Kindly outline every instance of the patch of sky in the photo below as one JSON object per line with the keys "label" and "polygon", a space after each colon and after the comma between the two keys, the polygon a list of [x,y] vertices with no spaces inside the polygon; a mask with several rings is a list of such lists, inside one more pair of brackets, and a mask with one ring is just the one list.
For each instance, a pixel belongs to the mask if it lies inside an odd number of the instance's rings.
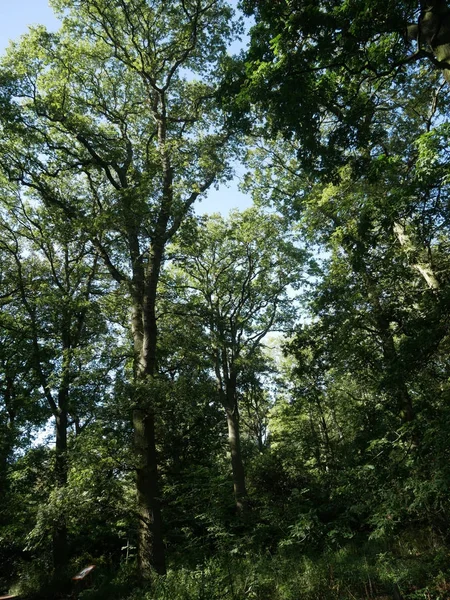
{"label": "patch of sky", "polygon": [[[27,31],[30,25],[44,24],[50,31],[55,31],[59,28],[60,24],[49,5],[48,0],[4,0],[0,0],[0,53],[3,53],[11,40],[16,40]],[[217,189],[211,188],[194,208],[198,215],[219,212],[225,216],[233,209],[244,210],[252,205],[252,198],[239,190],[239,184],[243,176],[244,167],[237,162],[233,165],[236,176],[230,181],[219,185]],[[231,44],[227,52],[231,55],[238,53],[248,45],[248,32],[253,22],[246,17],[243,21],[243,32],[240,37]],[[231,0],[232,7],[237,10],[238,0]],[[181,76],[189,77],[189,73],[182,71]]]}
{"label": "patch of sky", "polygon": [[10,41],[15,40],[20,36],[27,32],[29,26],[33,25],[44,24],[50,31],[55,31],[59,28],[60,24],[49,5],[47,0],[7,0],[0,0],[0,52],[4,52]]}

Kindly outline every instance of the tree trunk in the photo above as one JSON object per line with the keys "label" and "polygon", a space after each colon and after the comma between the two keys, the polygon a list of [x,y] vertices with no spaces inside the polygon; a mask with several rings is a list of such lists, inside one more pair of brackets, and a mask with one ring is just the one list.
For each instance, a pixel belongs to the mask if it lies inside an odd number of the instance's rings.
{"label": "tree trunk", "polygon": [[139,522],[138,541],[138,561],[140,576],[145,580],[150,580],[153,568],[160,574],[165,574],[166,570],[165,561],[165,550],[163,540],[161,511],[158,490],[158,476],[155,431],[155,419],[153,411],[139,409],[135,409],[133,413],[134,438],[135,450],[137,460],[136,477]]}
{"label": "tree trunk", "polygon": [[429,288],[433,290],[439,290],[440,285],[430,261],[422,261],[418,260],[422,250],[417,247],[406,232],[405,228],[400,222],[395,222],[393,229],[395,234],[400,244],[410,260],[411,266],[416,272],[418,272],[425,281]]}
{"label": "tree trunk", "polygon": [[322,446],[320,440],[320,436],[315,429],[315,425],[316,419],[312,409],[312,405],[310,402],[308,411],[309,415],[309,424],[311,432],[311,436],[314,441],[314,453],[316,461],[318,468],[325,471],[327,470],[326,461],[322,460]]}
{"label": "tree trunk", "polygon": [[242,515],[247,512],[248,507],[247,500],[247,494],[245,478],[245,472],[242,455],[240,436],[240,423],[237,399],[237,374],[231,373],[228,378],[226,389],[225,407],[228,427],[228,435],[231,457],[234,492],[237,514]]}
{"label": "tree trunk", "polygon": [[[56,426],[55,470],[55,479],[57,488],[63,489],[67,483],[68,473],[67,450],[67,429],[68,419],[67,410],[68,390],[60,390],[58,397],[58,411],[55,416]],[[58,516],[53,525],[53,562],[55,573],[66,567],[68,558],[67,529],[65,515],[58,511]]]}
{"label": "tree trunk", "polygon": [[4,497],[7,491],[7,481],[8,461],[13,451],[17,433],[15,430],[15,421],[16,413],[13,399],[14,395],[13,390],[14,386],[12,378],[5,374],[5,379],[3,391],[3,395],[7,418],[6,422],[1,424],[0,437],[0,505],[4,504]]}
{"label": "tree trunk", "polygon": [[228,428],[228,436],[231,455],[232,471],[234,491],[237,513],[242,514],[247,510],[247,494],[245,482],[245,472],[242,457],[240,438],[239,416],[236,406],[234,410],[227,407],[226,412]]}
{"label": "tree trunk", "polygon": [[157,372],[157,361],[156,356],[158,331],[157,333],[156,310],[157,287],[162,260],[164,245],[155,243],[151,253],[149,270],[146,278],[142,272],[135,278],[139,288],[134,293],[135,303],[132,320],[134,338],[136,366],[135,370],[138,386],[143,386],[138,391],[135,408],[133,412],[134,444],[136,460],[136,476],[138,511],[139,518],[137,555],[140,577],[144,580],[152,580],[152,568],[159,574],[166,574],[165,551],[163,539],[161,508],[159,494],[159,483],[155,428],[155,415],[152,399],[148,397],[148,387]]}
{"label": "tree trunk", "polygon": [[421,12],[417,28],[417,38],[420,45],[428,45],[432,50],[436,59],[440,62],[443,69],[443,73],[447,83],[450,83],[450,70],[448,66],[450,63],[450,10],[446,0],[421,0]]}
{"label": "tree trunk", "polygon": [[328,470],[330,462],[333,462],[333,453],[329,435],[328,426],[326,420],[325,413],[318,394],[316,397],[316,403],[319,411],[320,419],[320,428],[322,431],[324,441],[326,462],[326,470]]}

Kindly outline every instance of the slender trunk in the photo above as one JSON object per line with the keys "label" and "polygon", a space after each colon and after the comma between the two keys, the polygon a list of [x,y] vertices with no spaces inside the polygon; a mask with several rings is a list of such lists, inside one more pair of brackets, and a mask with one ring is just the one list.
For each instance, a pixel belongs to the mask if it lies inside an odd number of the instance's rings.
{"label": "slender trunk", "polygon": [[228,429],[228,435],[231,457],[234,492],[237,513],[242,515],[248,510],[246,485],[245,478],[245,471],[242,456],[240,433],[240,423],[237,399],[237,375],[231,372],[226,383],[225,406]]}
{"label": "slender trunk", "polygon": [[258,451],[261,453],[264,451],[265,447],[264,440],[266,429],[260,422],[258,425],[258,430],[256,433],[257,443],[258,447]]}
{"label": "slender trunk", "polygon": [[325,448],[326,464],[326,470],[328,470],[328,463],[333,460],[333,454],[328,430],[328,426],[326,420],[324,411],[319,396],[316,396],[316,403],[319,411],[320,419],[320,424],[323,436]]}
{"label": "slender trunk", "polygon": [[[56,410],[54,410],[56,439],[55,450],[55,469],[54,474],[56,487],[63,491],[66,486],[68,479],[68,456],[67,437],[71,368],[72,353],[71,324],[71,314],[65,314],[62,332],[62,343],[63,347],[61,380],[58,392]],[[60,574],[59,572],[67,567],[68,559],[68,546],[66,516],[64,512],[58,508],[56,520],[53,525],[53,561],[56,577]]]}
{"label": "slender trunk", "polygon": [[231,456],[233,482],[236,507],[238,514],[243,514],[247,508],[247,494],[245,482],[245,472],[242,457],[240,438],[239,418],[237,408],[233,409],[227,408],[226,412],[228,428],[228,434]]}
{"label": "slender trunk", "polygon": [[326,461],[322,461],[321,447],[320,438],[316,431],[315,426],[315,415],[313,415],[312,406],[310,402],[308,411],[309,415],[309,423],[311,432],[311,436],[314,441],[314,452],[317,465],[320,469],[326,470]]}
{"label": "slender trunk", "polygon": [[331,413],[334,425],[335,425],[338,435],[339,441],[343,441],[344,439],[344,435],[341,427],[337,418],[336,412],[334,408],[335,407],[331,408]]}
{"label": "slender trunk", "polygon": [[[218,384],[219,397],[222,405],[226,413],[228,429],[228,438],[231,456],[233,484],[236,508],[237,514],[242,515],[247,512],[248,508],[244,466],[242,456],[240,434],[240,425],[238,404],[237,397],[237,373],[231,364],[230,366],[225,348],[221,349],[217,348],[215,354],[215,371]],[[214,325],[211,325],[211,331],[214,331]]]}
{"label": "slender trunk", "polygon": [[7,491],[7,481],[8,461],[13,451],[17,433],[15,430],[15,423],[16,413],[13,399],[14,395],[13,391],[14,385],[12,378],[6,374],[3,391],[4,403],[7,416],[6,422],[1,424],[0,435],[0,507],[3,503],[3,497]]}
{"label": "slender trunk", "polygon": [[[68,399],[68,389],[64,388],[59,391],[58,398],[58,410],[55,416],[56,428],[55,469],[55,479],[57,488],[63,488],[67,485],[68,473],[67,448],[67,437],[68,415],[67,411]],[[53,563],[56,572],[66,567],[68,558],[67,529],[65,515],[60,512],[53,525]]]}
{"label": "slender trunk", "polygon": [[15,422],[16,414],[16,410],[14,404],[14,383],[12,377],[8,376],[5,376],[4,401],[5,407],[8,417],[8,428],[13,429]]}

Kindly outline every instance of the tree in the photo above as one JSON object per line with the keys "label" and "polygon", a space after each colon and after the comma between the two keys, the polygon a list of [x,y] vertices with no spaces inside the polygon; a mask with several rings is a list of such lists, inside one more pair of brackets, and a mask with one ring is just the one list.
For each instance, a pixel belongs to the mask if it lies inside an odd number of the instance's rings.
{"label": "tree", "polygon": [[[300,0],[277,3],[246,0],[243,4],[246,12],[255,18],[245,70],[241,67],[230,70],[230,90],[236,91],[238,79],[241,83],[237,104],[243,108],[253,102],[263,112],[270,135],[278,131],[288,138],[294,135],[301,143],[298,152],[305,166],[323,178],[333,178],[336,169],[349,161],[354,153],[373,145],[383,134],[383,122],[387,116],[384,92],[397,90],[397,97],[423,94],[422,84],[416,84],[416,77],[428,72],[428,82],[436,79],[435,71],[448,77],[450,50],[450,12],[446,0],[388,2],[368,0],[319,2]],[[425,92],[430,92],[429,83]]]}
{"label": "tree", "polygon": [[[303,531],[326,531],[329,525],[345,535],[344,522],[355,533],[363,528],[384,539],[414,527],[414,523],[428,523],[435,532],[441,527],[435,500],[446,505],[440,486],[434,483],[445,470],[439,459],[434,459],[430,441],[433,437],[440,448],[447,436],[445,375],[448,371],[448,207],[448,138],[447,127],[448,88],[424,67],[420,72],[408,71],[408,77],[400,75],[390,85],[373,87],[376,109],[368,121],[368,143],[331,146],[339,120],[321,121],[319,142],[336,154],[334,163],[314,147],[307,146],[303,135],[260,141],[248,158],[252,170],[246,181],[257,202],[284,212],[316,248],[317,269],[310,283],[308,297],[311,313],[290,344],[289,351],[295,358],[295,389],[285,402],[278,402],[269,422],[274,449],[278,451],[287,471],[301,473],[306,464],[307,483],[302,487],[325,493],[317,524]],[[358,488],[358,479],[365,473],[366,488]],[[311,162],[302,160],[312,147]],[[398,489],[409,491],[400,499]],[[292,447],[299,449],[293,458]]]}
{"label": "tree", "polygon": [[[417,78],[420,93],[401,99],[397,104],[398,90],[389,90],[378,98],[393,109],[384,119],[384,134],[367,148],[352,152],[347,165],[334,172],[333,181],[329,183],[327,175],[317,179],[296,155],[299,145],[296,141],[265,143],[250,156],[250,163],[258,172],[247,181],[259,203],[272,203],[289,217],[299,222],[306,236],[331,258],[329,266],[322,256],[318,262],[324,262],[325,282],[315,290],[323,298],[315,305],[328,322],[341,318],[344,334],[342,341],[345,347],[354,334],[353,327],[367,326],[377,337],[382,349],[386,382],[397,399],[398,411],[411,421],[414,413],[405,381],[427,361],[447,334],[444,324],[448,262],[441,249],[446,246],[448,217],[446,207],[448,162],[445,149],[447,142],[447,127],[443,122],[448,93],[438,88],[433,98],[422,86],[427,77]],[[417,342],[399,345],[397,330],[417,338]],[[365,170],[354,168],[360,159],[365,161]],[[349,314],[359,314],[358,324],[348,318]],[[333,303],[332,316],[326,315]],[[412,308],[421,305],[423,313]],[[345,306],[337,306],[345,298]],[[424,339],[425,329],[429,337]]]}
{"label": "tree", "polygon": [[38,422],[45,417],[39,409],[33,411],[33,400],[26,399],[33,396],[33,389],[36,383],[33,377],[29,377],[32,366],[31,358],[27,349],[27,339],[17,304],[17,281],[15,275],[14,261],[9,253],[4,250],[0,242],[1,262],[1,286],[2,290],[0,312],[1,339],[0,344],[0,428],[2,432],[0,448],[0,477],[2,492],[6,492],[6,478],[7,468],[15,450],[23,445],[27,446],[29,442],[26,432],[34,422]]}
{"label": "tree", "polygon": [[17,297],[18,288],[14,258],[3,248],[4,232],[0,232],[0,283],[1,287],[0,314],[0,535],[0,562],[2,566],[0,579],[13,573],[17,559],[17,552],[24,538],[20,534],[23,523],[17,510],[17,500],[14,496],[11,474],[18,454],[28,453],[33,437],[33,429],[45,424],[48,417],[48,412],[39,393],[39,385],[33,372],[33,362],[29,350],[29,340],[20,303]]}
{"label": "tree", "polygon": [[[62,214],[31,207],[15,194],[3,204],[7,211],[2,227],[2,249],[12,263],[17,287],[14,294],[14,307],[29,347],[26,353],[28,366],[32,370],[36,384],[55,422],[55,456],[54,477],[55,487],[63,490],[67,483],[69,464],[67,436],[71,417],[78,431],[87,412],[92,409],[87,400],[87,390],[81,374],[90,362],[102,363],[99,345],[100,338],[107,331],[96,299],[105,293],[99,270],[99,261],[88,240],[78,236],[70,226],[61,219]],[[61,510],[53,524],[53,554],[55,570],[67,566],[68,554],[65,516]],[[9,404],[13,390],[11,381],[9,388]],[[103,375],[109,370],[103,365]],[[93,349],[94,338],[97,345]]]}
{"label": "tree", "polygon": [[[10,178],[36,191],[47,206],[62,207],[67,217],[84,229],[116,282],[126,287],[132,303],[135,391],[132,400],[135,438],[137,495],[139,507],[139,529],[138,560],[142,577],[150,579],[152,566],[158,573],[165,573],[155,432],[155,415],[148,385],[158,373],[156,308],[159,280],[166,244],[173,238],[196,200],[216,181],[228,177],[232,135],[215,101],[217,67],[232,34],[231,9],[223,2],[116,0],[112,3],[101,0],[55,0],[53,4],[64,21],[59,34],[50,34],[41,28],[34,29],[18,46],[11,48],[3,65],[3,96],[8,99],[9,117],[4,123],[4,167]],[[67,182],[66,175],[73,174],[77,182],[76,190]]]}
{"label": "tree", "polygon": [[239,387],[244,383],[242,376],[251,363],[260,353],[264,337],[271,331],[289,326],[296,312],[288,292],[288,287],[297,283],[304,261],[304,253],[294,245],[285,230],[283,219],[277,215],[267,215],[254,209],[250,209],[241,213],[232,213],[228,221],[218,216],[210,217],[198,230],[197,235],[191,245],[182,247],[179,263],[181,268],[181,279],[188,278],[188,290],[186,312],[190,314],[190,305],[209,330],[208,351],[217,382],[220,402],[226,413],[236,507],[238,513],[244,513],[247,505],[247,492],[241,446],[240,399]]}

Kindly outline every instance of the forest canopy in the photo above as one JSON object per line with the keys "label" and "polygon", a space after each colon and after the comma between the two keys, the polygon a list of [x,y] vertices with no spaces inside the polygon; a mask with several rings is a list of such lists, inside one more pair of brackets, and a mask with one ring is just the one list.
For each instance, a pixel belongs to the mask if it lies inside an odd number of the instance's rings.
{"label": "forest canopy", "polygon": [[[0,593],[26,598],[237,600],[446,599],[450,592],[450,464],[448,458],[450,423],[450,170],[450,7],[446,1],[312,0],[243,0],[237,7],[222,0],[51,0],[61,26],[56,32],[37,25],[8,47],[0,61]],[[201,216],[196,207],[214,189],[236,181],[253,202],[249,209]],[[90,564],[96,568],[77,583],[72,577]]]}

